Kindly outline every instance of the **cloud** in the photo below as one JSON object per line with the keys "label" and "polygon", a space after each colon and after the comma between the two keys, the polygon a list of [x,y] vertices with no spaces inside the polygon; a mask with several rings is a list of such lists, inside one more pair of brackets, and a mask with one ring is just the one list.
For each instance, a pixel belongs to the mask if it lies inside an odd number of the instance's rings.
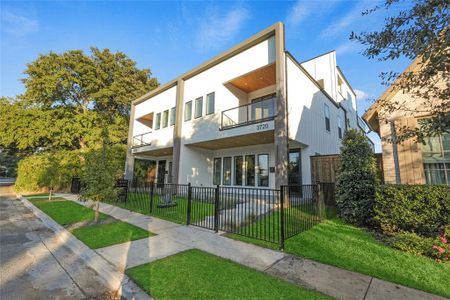
{"label": "cloud", "polygon": [[369,98],[369,94],[364,91],[358,89],[354,89],[356,95],[356,99],[359,100],[367,100],[365,99]]}
{"label": "cloud", "polygon": [[201,52],[213,49],[217,49],[221,48],[235,36],[240,30],[245,22],[249,17],[249,13],[246,9],[239,7],[229,11],[224,15],[215,11],[203,18],[201,18],[196,35],[196,41]]}
{"label": "cloud", "polygon": [[286,17],[286,23],[294,26],[299,24],[306,19],[312,16],[326,14],[330,12],[334,9],[335,4],[339,3],[341,0],[327,0],[323,1],[311,0],[297,0],[291,8]]}
{"label": "cloud", "polygon": [[39,31],[39,21],[36,19],[22,15],[16,14],[9,11],[3,11],[1,15],[1,23],[2,31],[6,34],[10,36],[15,38],[22,37],[31,33]]}
{"label": "cloud", "polygon": [[337,46],[335,49],[337,55],[341,55],[353,53],[357,53],[362,50],[362,45],[352,41],[345,41]]}

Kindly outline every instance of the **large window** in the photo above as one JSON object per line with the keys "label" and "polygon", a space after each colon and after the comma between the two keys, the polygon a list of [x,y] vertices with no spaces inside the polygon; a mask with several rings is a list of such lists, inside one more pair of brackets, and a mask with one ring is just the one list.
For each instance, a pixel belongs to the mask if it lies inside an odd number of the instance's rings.
{"label": "large window", "polygon": [[214,158],[213,175],[213,184],[215,185],[219,185],[221,181],[221,166],[222,162],[221,158]]}
{"label": "large window", "polygon": [[330,131],[330,110],[328,105],[326,104],[324,104],[324,110],[325,122],[325,126],[327,131]]}
{"label": "large window", "polygon": [[195,111],[194,118],[198,118],[202,117],[203,113],[203,97],[200,97],[195,100]]}
{"label": "large window", "polygon": [[300,149],[290,149],[289,154],[288,175],[288,184],[291,185],[302,185],[301,170],[301,154]]}
{"label": "large window", "polygon": [[245,160],[246,180],[246,185],[249,186],[254,186],[255,184],[255,155],[248,155],[246,157],[245,155]]}
{"label": "large window", "polygon": [[231,185],[232,169],[232,164],[231,157],[224,157],[223,160],[223,185]]}
{"label": "large window", "polygon": [[258,186],[262,186],[266,187],[269,186],[269,155],[267,154],[259,154],[258,157]]}
{"label": "large window", "polygon": [[161,113],[157,113],[156,115],[155,124],[155,128],[156,130],[160,129],[161,125]]}
{"label": "large window", "polygon": [[188,101],[190,102],[186,102],[185,107],[184,116],[184,120],[187,121],[191,120],[192,116],[192,101]]}
{"label": "large window", "polygon": [[450,185],[450,134],[445,134],[437,137],[430,137],[425,139],[426,145],[421,144],[426,184],[445,184]]}
{"label": "large window", "polygon": [[176,109],[174,106],[172,109],[171,107],[170,114],[170,124],[171,126],[175,124],[176,113]]}
{"label": "large window", "polygon": [[206,115],[213,114],[215,111],[215,93],[213,92],[206,96]]}
{"label": "large window", "polygon": [[162,125],[163,129],[164,128],[168,126],[169,110],[167,110],[163,112]]}
{"label": "large window", "polygon": [[243,157],[241,156],[235,156],[234,159],[234,185],[241,186],[243,182],[242,180],[243,178]]}

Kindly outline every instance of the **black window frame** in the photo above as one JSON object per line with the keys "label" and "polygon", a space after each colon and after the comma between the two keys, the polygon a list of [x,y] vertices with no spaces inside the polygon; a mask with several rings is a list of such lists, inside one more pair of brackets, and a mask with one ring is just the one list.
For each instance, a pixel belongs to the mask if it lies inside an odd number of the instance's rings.
{"label": "black window frame", "polygon": [[[330,132],[331,130],[331,115],[329,106],[326,104],[324,104],[324,109],[325,127],[326,131]],[[328,117],[327,115],[328,112]]]}
{"label": "black window frame", "polygon": [[[221,181],[222,169],[222,158],[220,157],[215,157],[213,160],[213,185],[220,185]],[[219,170],[217,170],[216,160],[217,161],[219,161]],[[218,179],[218,183],[216,179],[217,171],[218,171],[219,178]]]}
{"label": "black window frame", "polygon": [[[240,156],[234,156],[233,161],[234,166],[233,177],[233,182],[235,186],[242,186],[244,183],[243,177],[244,173],[244,156],[242,155],[238,155]],[[240,163],[238,166],[237,162],[237,159],[240,159]],[[240,173],[240,177],[237,177],[238,170]],[[239,183],[238,181],[237,179],[239,179]]]}
{"label": "black window frame", "polygon": [[[231,185],[232,181],[232,158],[231,156],[227,156],[222,158],[222,184],[227,186]],[[229,163],[229,174],[227,182],[226,180],[226,176],[225,161],[226,159]]]}
{"label": "black window frame", "polygon": [[[256,184],[256,155],[252,154],[250,155],[245,155],[244,162],[245,160],[245,186],[255,186]],[[253,157],[253,168],[249,170],[247,158],[251,158],[249,157]],[[249,178],[251,177],[253,181],[253,184],[249,184]],[[249,176],[249,171],[252,170],[253,172],[252,176]]]}

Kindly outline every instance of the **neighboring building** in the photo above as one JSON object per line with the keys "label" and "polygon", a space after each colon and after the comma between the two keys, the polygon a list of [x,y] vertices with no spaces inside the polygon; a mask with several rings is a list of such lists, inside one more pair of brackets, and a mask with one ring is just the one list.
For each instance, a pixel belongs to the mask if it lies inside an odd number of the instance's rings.
{"label": "neighboring building", "polygon": [[[436,137],[430,137],[426,139],[426,145],[415,142],[412,138],[400,143],[391,142],[396,140],[396,136],[399,128],[406,127],[414,128],[420,125],[420,120],[430,116],[425,111],[428,104],[429,100],[415,98],[399,89],[395,83],[384,92],[384,93],[365,113],[363,117],[369,125],[373,131],[377,132],[381,139],[384,180],[386,183],[407,184],[445,184],[450,185],[450,134],[446,134]],[[379,101],[392,101],[392,103],[399,103],[405,109],[392,112],[388,112]],[[417,59],[405,70],[414,72],[419,66]]]}
{"label": "neighboring building", "polygon": [[276,188],[287,183],[306,184],[311,183],[310,157],[314,155],[339,153],[343,134],[348,127],[358,128],[358,119],[356,111],[356,96],[336,63],[336,55],[333,51],[301,63],[285,50],[284,27],[282,23],[277,23],[245,41],[134,101],[132,105],[125,178],[132,179],[135,159],[150,160],[150,166],[147,181],[186,183],[202,186],[225,185],[264,188]]}

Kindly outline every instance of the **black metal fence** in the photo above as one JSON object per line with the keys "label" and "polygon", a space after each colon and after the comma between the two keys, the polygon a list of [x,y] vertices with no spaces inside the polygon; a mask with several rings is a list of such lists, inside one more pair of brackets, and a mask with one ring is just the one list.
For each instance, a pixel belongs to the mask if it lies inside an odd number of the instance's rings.
{"label": "black metal fence", "polygon": [[118,181],[119,195],[118,199],[112,199],[109,203],[126,209],[182,224],[192,225],[216,231],[222,231],[246,238],[255,239],[278,244],[283,248],[285,240],[311,228],[327,217],[329,208],[335,208],[334,189],[334,183],[322,183],[314,185],[283,186],[279,189],[264,189],[220,186],[212,187],[191,186],[191,184],[164,184],[122,180]]}

